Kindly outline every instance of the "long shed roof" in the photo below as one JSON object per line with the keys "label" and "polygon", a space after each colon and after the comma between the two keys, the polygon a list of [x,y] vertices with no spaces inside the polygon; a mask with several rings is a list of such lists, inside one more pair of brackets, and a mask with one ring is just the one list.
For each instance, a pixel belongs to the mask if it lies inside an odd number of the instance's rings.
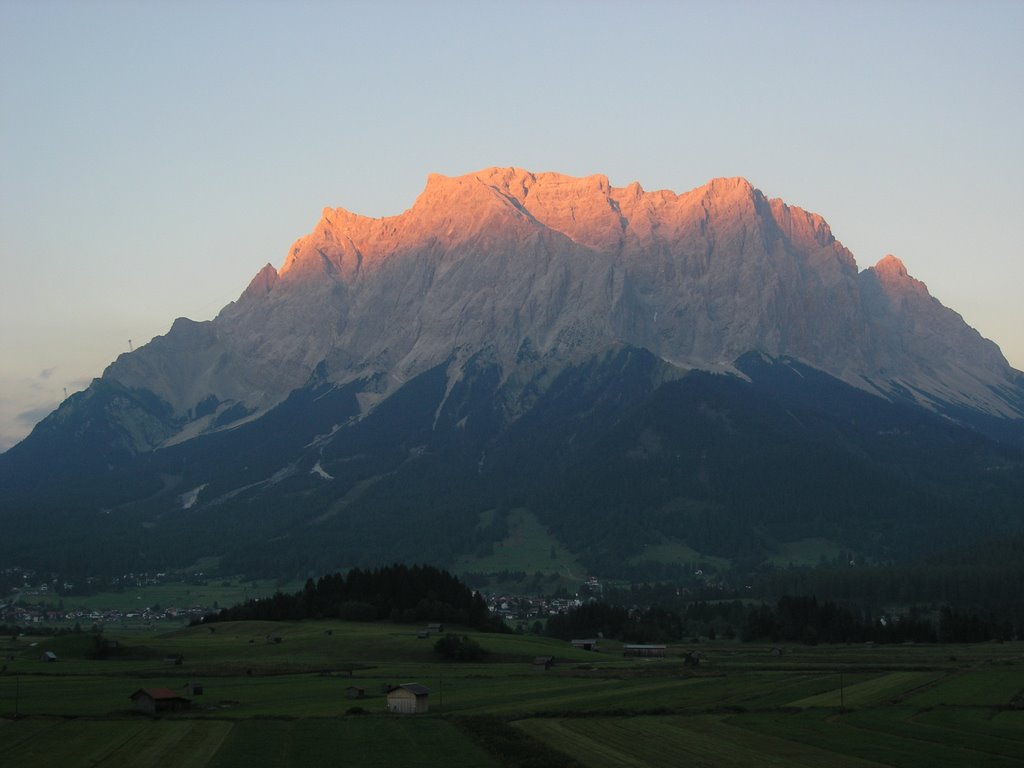
{"label": "long shed roof", "polygon": [[398,688],[405,690],[417,696],[428,695],[431,691],[426,687],[417,683],[409,683],[398,686]]}
{"label": "long shed roof", "polygon": [[167,688],[148,688],[136,690],[129,698],[133,699],[140,695],[145,695],[155,700],[173,700],[180,699],[187,700],[187,699],[171,689]]}

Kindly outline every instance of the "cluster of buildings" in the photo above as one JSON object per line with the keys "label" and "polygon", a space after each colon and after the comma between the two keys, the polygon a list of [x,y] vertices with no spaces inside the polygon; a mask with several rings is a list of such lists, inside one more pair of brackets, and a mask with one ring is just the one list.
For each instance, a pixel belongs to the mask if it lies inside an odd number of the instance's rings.
{"label": "cluster of buildings", "polygon": [[139,622],[148,623],[168,620],[178,622],[200,617],[210,612],[210,608],[196,605],[186,608],[170,608],[154,610],[148,607],[129,610],[111,609],[69,609],[55,608],[45,603],[19,603],[7,602],[0,602],[0,623],[21,626],[61,623],[94,624],[104,624],[126,622]]}
{"label": "cluster of buildings", "polygon": [[[147,623],[163,621],[187,621],[211,613],[211,606],[170,607],[164,608],[157,606],[126,609],[106,608],[97,609],[77,607],[64,609],[64,600],[77,603],[77,596],[105,591],[120,591],[125,589],[158,585],[168,581],[167,573],[131,572],[112,577],[88,577],[76,584],[51,573],[42,573],[16,566],[0,569],[0,623],[24,626],[67,623],[71,624],[136,622]],[[188,577],[202,580],[205,574],[195,573]]]}
{"label": "cluster of buildings", "polygon": [[582,606],[582,600],[576,597],[570,598],[558,598],[518,596],[507,595],[490,595],[485,598],[490,612],[509,621],[538,620],[545,617],[567,613],[570,609]]}
{"label": "cluster of buildings", "polygon": [[[82,579],[80,583],[64,579],[57,573],[43,573],[18,566],[10,566],[0,570],[0,589],[4,592],[13,591],[36,597],[63,594],[89,593],[98,591],[157,585],[166,582],[168,573],[158,572],[128,572],[119,576],[105,577],[94,576]],[[205,574],[198,572],[187,577],[202,579]],[[182,579],[180,573],[175,579]]]}

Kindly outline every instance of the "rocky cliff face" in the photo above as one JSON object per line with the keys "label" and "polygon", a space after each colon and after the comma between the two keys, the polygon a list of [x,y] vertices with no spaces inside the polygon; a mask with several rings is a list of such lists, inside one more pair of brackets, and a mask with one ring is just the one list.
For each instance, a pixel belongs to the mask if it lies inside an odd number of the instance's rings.
{"label": "rocky cliff face", "polygon": [[413,376],[451,359],[450,380],[455,381],[467,357],[485,351],[505,373],[557,368],[622,344],[645,349],[678,369],[728,370],[747,351],[790,356],[884,397],[911,396],[932,408],[950,404],[1012,419],[1024,416],[1019,377],[994,346],[942,305],[891,256],[863,273],[820,216],[766,197],[743,179],[718,179],[688,193],[646,192],[637,183],[615,189],[603,175],[581,178],[496,167],[454,179],[433,174],[412,208],[397,216],[372,220],[341,209],[326,209],[313,232],[295,242],[279,272],[267,264],[238,299],[208,323],[178,320],[167,334],[113,363],[103,376],[130,389],[148,390],[170,405],[180,426],[172,442],[266,411],[309,380],[314,371],[336,383],[365,380],[360,402],[368,409]]}

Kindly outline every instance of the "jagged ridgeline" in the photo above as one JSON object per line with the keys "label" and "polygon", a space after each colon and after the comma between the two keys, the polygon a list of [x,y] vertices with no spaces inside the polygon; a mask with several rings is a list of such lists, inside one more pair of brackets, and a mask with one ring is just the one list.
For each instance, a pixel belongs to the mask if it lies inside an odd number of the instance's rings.
{"label": "jagged ridgeline", "polygon": [[357,621],[430,622],[448,622],[483,630],[500,631],[504,629],[502,622],[492,619],[482,598],[467,587],[457,578],[446,571],[427,566],[395,564],[384,568],[368,570],[353,569],[346,574],[336,573],[315,580],[309,579],[302,590],[292,594],[277,592],[270,598],[248,600],[244,603],[204,617],[202,623],[243,620],[289,621],[327,619],[341,619]]}
{"label": "jagged ridgeline", "polygon": [[456,178],[433,176],[409,211],[379,220],[328,208],[312,233],[295,242],[280,268],[264,267],[240,296],[208,323],[177,319],[167,334],[119,358],[87,390],[73,395],[0,459],[0,559],[29,567],[115,572],[182,565],[213,555],[232,571],[287,576],[399,561],[449,564],[498,543],[509,510],[524,509],[592,571],[633,577],[671,576],[685,566],[680,551],[756,563],[808,538],[885,562],[1024,529],[1024,380],[993,345],[942,304],[892,255],[863,271],[820,216],[766,196],[743,179],[719,179],[685,194],[611,186],[607,179],[494,168]]}

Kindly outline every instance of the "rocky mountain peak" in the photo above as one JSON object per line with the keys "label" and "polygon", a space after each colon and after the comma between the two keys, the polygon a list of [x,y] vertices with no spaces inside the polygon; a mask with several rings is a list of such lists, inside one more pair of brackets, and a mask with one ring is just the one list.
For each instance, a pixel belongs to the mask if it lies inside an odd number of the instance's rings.
{"label": "rocky mountain peak", "polygon": [[240,300],[257,300],[270,292],[279,280],[278,270],[268,263],[254,276],[240,298]]}
{"label": "rocky mountain peak", "polygon": [[888,280],[897,280],[900,278],[905,278],[909,276],[906,266],[901,260],[892,254],[888,254],[876,263],[874,267],[880,278]]}
{"label": "rocky mountain peak", "polygon": [[879,283],[879,288],[889,299],[893,303],[898,303],[910,300],[916,300],[920,302],[936,302],[925,284],[911,276],[905,264],[896,256],[888,254],[871,267],[866,270]]}
{"label": "rocky mountain peak", "polygon": [[318,370],[332,382],[375,381],[367,408],[418,373],[451,360],[453,381],[462,362],[483,349],[509,377],[528,359],[550,371],[622,344],[645,349],[675,368],[729,369],[737,358],[750,351],[794,357],[856,385],[884,393],[913,388],[942,393],[934,399],[1012,414],[1000,392],[1015,379],[999,350],[935,300],[894,256],[862,272],[821,216],[764,195],[743,177],[715,179],[689,192],[646,191],[637,183],[614,188],[601,173],[581,178],[512,168],[490,168],[454,178],[433,173],[413,205],[400,215],[371,219],[340,208],[325,208],[314,230],[294,243],[279,272],[269,265],[261,269],[237,302],[189,334],[178,328],[112,365],[106,374],[124,385],[152,390],[184,419],[206,398],[256,414],[279,402]]}

